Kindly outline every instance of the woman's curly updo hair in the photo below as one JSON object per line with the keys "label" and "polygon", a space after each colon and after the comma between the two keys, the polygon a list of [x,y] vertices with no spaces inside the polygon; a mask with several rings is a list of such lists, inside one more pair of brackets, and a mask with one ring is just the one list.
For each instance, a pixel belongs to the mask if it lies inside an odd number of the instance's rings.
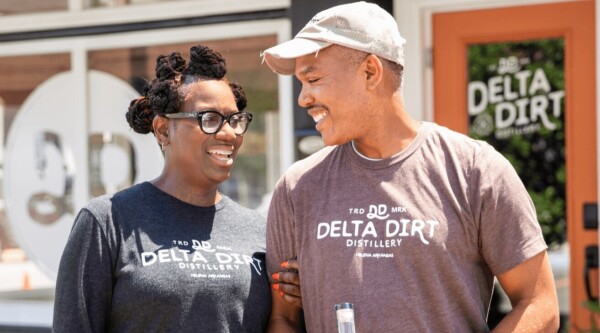
{"label": "woman's curly updo hair", "polygon": [[245,93],[240,85],[229,81],[225,78],[226,70],[226,63],[221,54],[205,46],[199,45],[191,47],[189,64],[182,58],[180,53],[176,52],[166,55],[162,55],[157,58],[155,71],[156,77],[144,90],[144,95],[132,100],[126,114],[126,118],[130,126],[135,132],[143,134],[152,132],[152,123],[155,116],[170,113],[177,113],[184,97],[182,87],[193,82],[209,80],[223,80],[227,82],[232,90],[239,111],[244,110],[247,104]]}

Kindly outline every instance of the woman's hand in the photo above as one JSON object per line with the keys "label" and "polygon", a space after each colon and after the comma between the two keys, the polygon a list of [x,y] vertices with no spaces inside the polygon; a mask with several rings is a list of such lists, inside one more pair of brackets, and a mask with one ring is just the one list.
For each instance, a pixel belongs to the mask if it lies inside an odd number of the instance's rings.
{"label": "woman's hand", "polygon": [[300,288],[299,281],[298,262],[294,258],[281,263],[281,268],[286,269],[272,275],[273,279],[279,282],[272,284],[272,287],[279,292],[279,296],[288,302],[298,307],[302,308],[301,290]]}

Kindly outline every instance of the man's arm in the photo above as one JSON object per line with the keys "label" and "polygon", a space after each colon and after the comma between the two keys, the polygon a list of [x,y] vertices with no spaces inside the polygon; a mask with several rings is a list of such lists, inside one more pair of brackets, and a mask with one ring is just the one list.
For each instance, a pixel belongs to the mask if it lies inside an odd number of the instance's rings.
{"label": "man's arm", "polygon": [[549,259],[546,250],[542,252],[497,277],[499,282],[511,301],[512,309],[492,332],[557,332],[559,325],[559,316],[558,301]]}
{"label": "man's arm", "polygon": [[[291,291],[286,288],[286,284],[292,281],[294,277],[290,269],[294,269],[294,274],[298,274],[297,267],[290,266],[290,258],[295,258],[297,254],[295,246],[295,234],[294,211],[285,175],[278,182],[275,187],[271,201],[267,218],[266,246],[267,262],[267,270],[270,275],[272,302],[271,314],[267,331],[272,333],[289,332],[300,332],[303,325],[303,319],[300,307],[289,302],[284,299]],[[299,287],[299,278],[297,282]]]}
{"label": "man's arm", "polygon": [[268,327],[267,332],[274,333],[300,332],[302,331],[301,327],[301,309],[295,305],[284,300],[280,293],[280,291],[272,289],[272,305],[271,314]]}
{"label": "man's arm", "polygon": [[298,307],[302,308],[302,304],[301,291],[299,279],[299,273],[298,271],[299,265],[296,259],[291,259],[282,263],[281,266],[286,269],[272,275],[272,277],[276,282],[272,284],[273,289],[280,291],[279,295],[283,297],[284,300],[297,306]]}

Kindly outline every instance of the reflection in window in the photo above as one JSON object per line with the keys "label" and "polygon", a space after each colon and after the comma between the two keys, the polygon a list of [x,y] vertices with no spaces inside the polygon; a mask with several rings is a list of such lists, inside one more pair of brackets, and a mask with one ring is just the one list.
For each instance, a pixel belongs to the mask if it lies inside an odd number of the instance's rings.
{"label": "reflection in window", "polygon": [[[243,205],[252,208],[262,207],[266,196],[272,189],[274,181],[278,176],[278,148],[274,139],[278,127],[277,118],[278,101],[277,88],[277,77],[267,67],[262,65],[259,56],[261,51],[276,43],[276,36],[259,37],[179,44],[95,51],[89,54],[89,68],[112,74],[131,84],[140,94],[147,82],[153,76],[157,56],[177,51],[188,59],[190,47],[200,43],[220,52],[226,58],[228,71],[227,76],[230,80],[240,83],[243,87],[248,99],[248,105],[246,110],[254,114],[253,122],[245,135],[244,142],[237,157],[230,179],[220,187],[221,191]],[[123,105],[124,113],[127,106]]]}
{"label": "reflection in window", "polygon": [[[567,320],[569,312],[569,254],[567,241],[566,206],[565,131],[565,111],[564,38],[557,38],[511,43],[496,43],[481,45],[471,45],[468,50],[469,72],[468,94],[469,136],[488,142],[507,158],[515,168],[533,201],[545,240],[549,247],[549,255],[556,284],[561,316],[561,332],[569,325],[563,325]],[[496,287],[490,308],[489,323],[495,323],[510,310],[510,303],[500,288]]]}
{"label": "reflection in window", "polygon": [[[67,11],[69,8],[69,0],[0,0],[0,16],[5,15],[27,14],[58,11]],[[180,1],[178,0],[81,0],[86,8],[109,7],[150,3]]]}
{"label": "reflection in window", "polygon": [[551,248],[566,242],[565,195],[565,176],[564,40],[560,38],[514,43],[502,43],[470,46],[469,51],[469,74],[468,99],[470,126],[469,131],[470,136],[489,142],[509,160],[518,172],[535,204],[539,221],[544,233],[545,240]]}
{"label": "reflection in window", "polygon": [[66,11],[68,8],[68,0],[0,0],[0,15],[28,14],[33,13],[57,11]]}
{"label": "reflection in window", "polygon": [[133,5],[138,4],[151,3],[162,2],[175,1],[179,1],[177,0],[93,0],[92,5],[94,7],[106,7],[119,6],[133,4]]}
{"label": "reflection in window", "polygon": [[[0,57],[0,101],[0,116],[4,124],[0,129],[0,142],[4,143],[8,132],[16,115],[26,99],[38,86],[51,77],[62,72],[70,70],[70,56],[66,54],[45,55],[8,57]],[[51,292],[54,282],[44,275],[33,263],[29,261],[24,252],[20,247],[10,225],[19,221],[8,221],[6,210],[6,202],[2,188],[2,172],[0,172],[0,282],[0,301],[6,293],[10,297],[16,297],[13,292],[21,290],[38,289],[44,291],[37,294],[41,298],[51,298]],[[22,1],[2,0],[0,4],[0,8],[5,9],[12,3],[30,4],[34,1]],[[60,110],[47,110],[59,115]],[[0,159],[0,166],[4,165],[2,159]],[[0,149],[4,149],[4,144],[1,144]],[[56,3],[56,1],[46,1],[50,3]],[[4,155],[2,151],[0,158]]]}

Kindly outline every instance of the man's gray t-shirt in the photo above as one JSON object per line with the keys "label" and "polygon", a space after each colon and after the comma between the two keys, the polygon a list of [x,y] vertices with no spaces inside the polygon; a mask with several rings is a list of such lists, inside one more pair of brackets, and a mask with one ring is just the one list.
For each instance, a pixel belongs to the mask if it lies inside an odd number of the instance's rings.
{"label": "man's gray t-shirt", "polygon": [[306,325],[309,332],[337,333],[334,304],[348,302],[354,303],[357,332],[487,332],[486,319],[495,276],[505,272],[546,249],[531,199],[510,163],[490,146],[432,123],[423,123],[415,139],[401,152],[384,160],[368,160],[358,155],[349,144],[326,148],[293,165],[277,184],[269,211],[267,230],[267,260],[269,273],[280,271],[279,262],[297,256],[300,266],[300,279]]}
{"label": "man's gray t-shirt", "polygon": [[116,194],[93,199],[78,215],[62,257],[57,282],[53,329],[59,332],[263,332],[268,322],[271,302],[269,285],[265,268],[265,219],[256,212],[240,206],[226,196],[214,207],[199,207],[185,203],[163,192],[146,182]]}

